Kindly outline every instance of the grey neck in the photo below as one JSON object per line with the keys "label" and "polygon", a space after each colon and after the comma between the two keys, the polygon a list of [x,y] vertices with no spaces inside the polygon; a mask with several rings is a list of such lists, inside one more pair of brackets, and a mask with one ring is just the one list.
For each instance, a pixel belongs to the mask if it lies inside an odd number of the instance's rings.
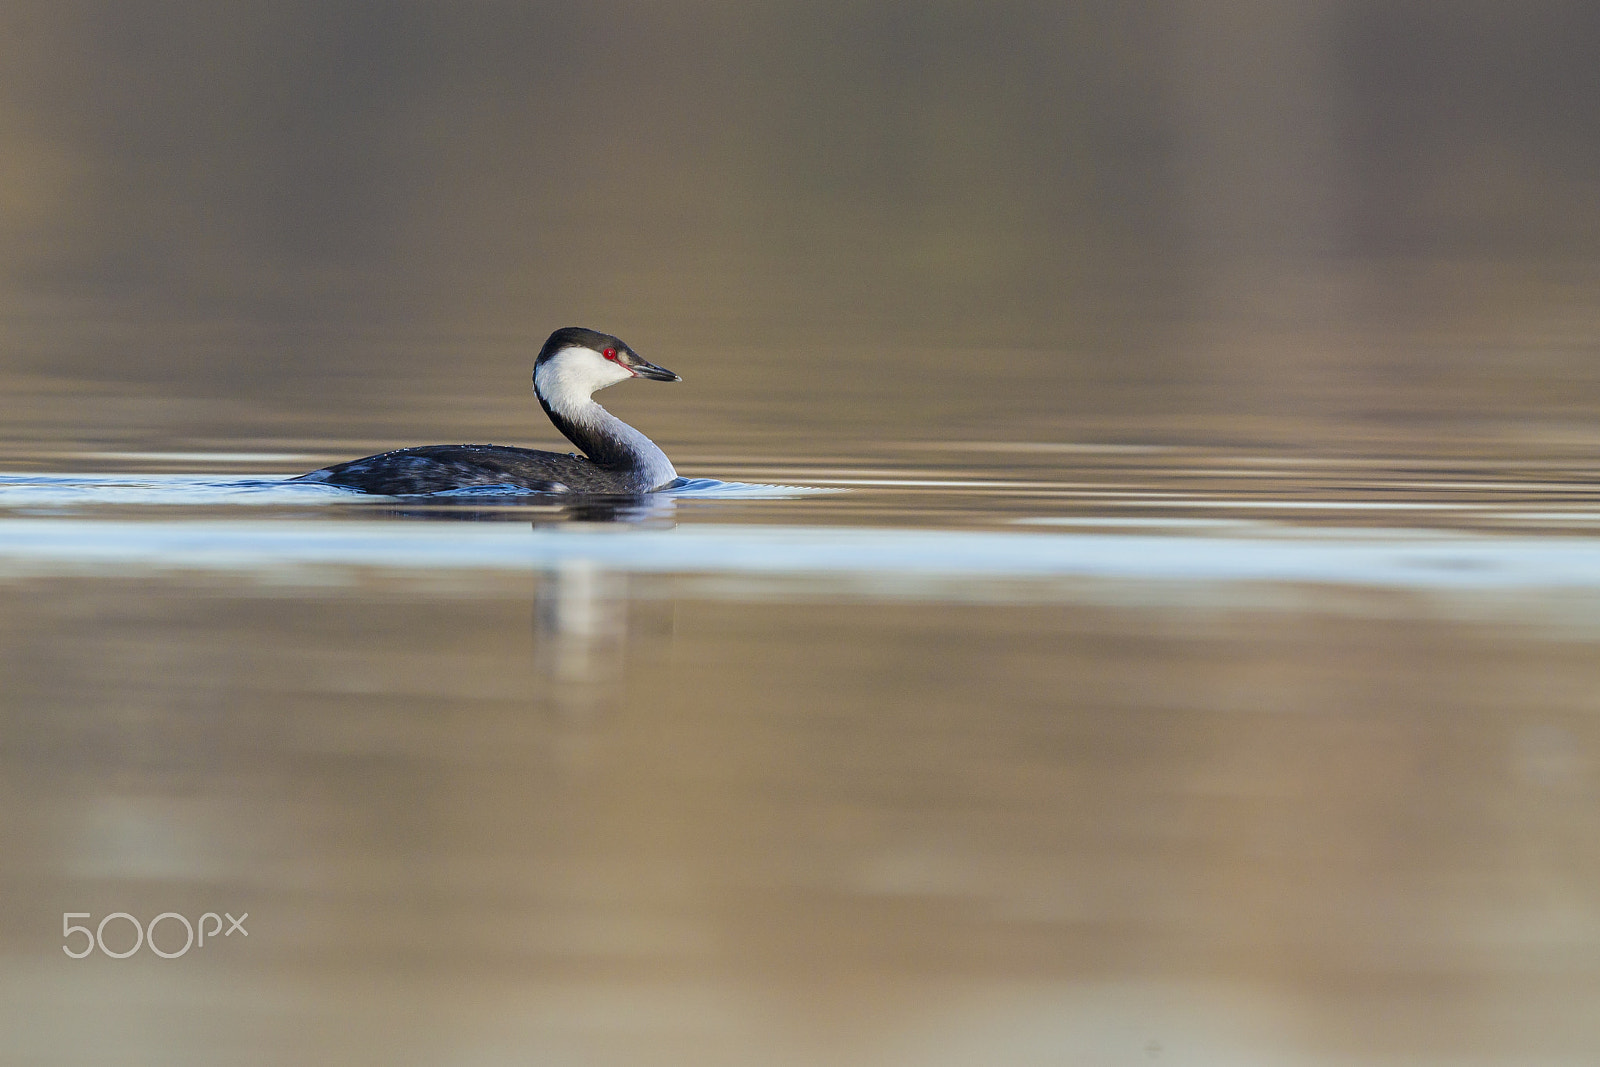
{"label": "grey neck", "polygon": [[676,471],[665,453],[645,435],[610,413],[591,398],[578,402],[568,401],[556,406],[542,392],[535,390],[540,402],[553,424],[596,465],[624,476],[632,488],[647,491],[659,488],[676,479]]}

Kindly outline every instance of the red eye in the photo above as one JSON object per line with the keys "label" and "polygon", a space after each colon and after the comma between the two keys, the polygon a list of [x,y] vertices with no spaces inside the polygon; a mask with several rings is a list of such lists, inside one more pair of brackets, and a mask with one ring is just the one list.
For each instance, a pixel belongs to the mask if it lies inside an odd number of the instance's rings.
{"label": "red eye", "polygon": [[617,350],[613,348],[609,348],[604,349],[603,354],[607,360],[616,361],[617,357]]}

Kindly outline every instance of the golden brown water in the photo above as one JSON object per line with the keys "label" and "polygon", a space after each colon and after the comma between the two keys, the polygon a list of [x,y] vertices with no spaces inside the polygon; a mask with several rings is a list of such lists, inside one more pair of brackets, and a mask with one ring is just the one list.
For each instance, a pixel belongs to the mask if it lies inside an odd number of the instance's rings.
{"label": "golden brown water", "polygon": [[[0,1029],[20,1062],[1148,1063],[1490,1061],[1592,1049],[1594,864],[1600,565],[1592,490],[1552,459],[1506,471],[1479,461],[1277,463],[1192,449],[1048,450],[957,445],[884,454],[874,466],[752,465],[727,472],[850,490],[792,499],[687,498],[635,528],[588,524],[548,507],[191,501],[158,476],[118,497],[19,499],[0,523],[6,965]],[[177,957],[66,958],[58,918],[64,912],[243,916],[247,929]],[[101,932],[111,953],[135,944],[121,917]],[[177,953],[185,931],[169,917],[156,944]]]}

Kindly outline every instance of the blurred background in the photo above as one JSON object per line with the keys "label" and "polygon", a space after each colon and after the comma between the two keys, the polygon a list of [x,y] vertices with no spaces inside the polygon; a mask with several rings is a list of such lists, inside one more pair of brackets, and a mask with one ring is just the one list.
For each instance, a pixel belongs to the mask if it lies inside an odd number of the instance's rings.
{"label": "blurred background", "polygon": [[494,2],[16,3],[0,12],[0,350],[7,381],[4,425],[14,440],[38,440],[51,397],[74,395],[55,432],[116,440],[282,437],[286,418],[406,444],[425,431],[546,433],[524,385],[535,346],[556,326],[578,323],[616,332],[689,383],[651,406],[659,437],[731,447],[816,448],[833,440],[983,434],[1003,419],[1020,438],[1216,433],[1355,445],[1370,435],[1591,446],[1600,386],[1595,282],[1600,279],[1600,11],[1586,3],[1187,0],[1048,3],[557,4]]}
{"label": "blurred background", "polygon": [[[0,6],[0,1061],[33,1064],[847,1064],[1572,1065],[1600,1063],[1600,619],[1593,594],[1600,395],[1600,5],[1572,0],[1169,0],[673,3],[356,0],[8,0]],[[471,441],[562,446],[528,390],[536,348],[560,325],[603,328],[685,379],[603,394],[696,478],[850,487],[832,496],[670,498],[635,528],[545,501],[494,512],[246,492],[222,473],[285,474],[399,445]],[[176,958],[65,958],[58,920],[67,913],[249,912],[249,933]]]}

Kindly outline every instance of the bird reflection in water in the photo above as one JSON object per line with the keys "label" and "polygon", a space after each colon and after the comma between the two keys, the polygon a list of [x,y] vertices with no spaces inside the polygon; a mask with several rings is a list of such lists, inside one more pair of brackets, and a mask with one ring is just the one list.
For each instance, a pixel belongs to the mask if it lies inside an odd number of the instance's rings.
{"label": "bird reflection in water", "polygon": [[550,705],[565,719],[587,719],[620,699],[628,632],[627,574],[605,568],[592,559],[575,558],[558,561],[542,572],[534,607],[534,651],[537,676],[544,684]]}
{"label": "bird reflection in water", "polygon": [[[662,629],[641,616],[650,614],[651,601],[634,596],[635,576],[592,558],[574,556],[557,559],[542,568],[534,603],[533,626],[535,672],[542,685],[541,703],[568,725],[595,724],[623,703],[627,664],[640,650],[630,648],[630,638]],[[532,523],[534,532],[568,530],[587,525],[671,528],[675,503],[669,497],[653,495],[575,498],[556,513]]]}
{"label": "bird reflection in water", "polygon": [[387,517],[417,520],[446,521],[528,521],[534,515],[534,529],[570,523],[627,524],[666,528],[674,525],[676,501],[670,494],[647,494],[566,496],[557,494],[475,495],[468,504],[459,496],[451,497],[448,503],[424,497],[412,498],[397,506],[384,506],[380,512]]}
{"label": "bird reflection in water", "polygon": [[[541,686],[535,700],[569,727],[593,726],[622,702],[631,614],[648,614],[650,602],[632,596],[630,574],[585,557],[564,557],[540,568],[532,622],[535,674]],[[669,494],[568,495],[546,494],[501,495],[474,493],[469,506],[457,495],[448,502],[420,497],[381,509],[387,517],[426,521],[486,522],[529,521],[536,537],[585,527],[666,529],[674,526],[676,502]],[[638,617],[632,630],[653,633],[662,628]]]}

